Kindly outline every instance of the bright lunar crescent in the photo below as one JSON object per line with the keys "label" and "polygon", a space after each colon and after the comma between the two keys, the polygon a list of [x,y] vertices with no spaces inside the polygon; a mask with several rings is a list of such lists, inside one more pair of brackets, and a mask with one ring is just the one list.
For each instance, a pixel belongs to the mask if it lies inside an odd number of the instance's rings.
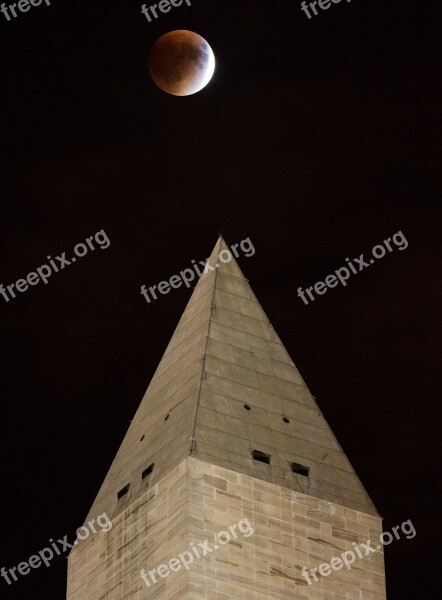
{"label": "bright lunar crescent", "polygon": [[153,80],[159,88],[170,94],[178,96],[185,96],[197,93],[209,83],[215,70],[215,58],[211,48],[204,38],[193,32],[185,30],[175,30],[164,35],[157,40],[150,53],[149,60],[149,71]]}

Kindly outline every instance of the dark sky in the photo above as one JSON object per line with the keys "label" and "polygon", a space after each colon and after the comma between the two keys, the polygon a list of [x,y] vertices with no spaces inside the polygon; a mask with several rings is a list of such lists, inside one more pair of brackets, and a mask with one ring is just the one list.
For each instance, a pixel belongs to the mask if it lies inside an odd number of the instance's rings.
{"label": "dark sky", "polygon": [[[440,565],[435,557],[440,497],[434,487],[440,467],[438,415],[440,396],[436,358],[440,329],[437,280],[439,199],[437,181],[436,35],[431,34],[432,13],[415,1],[357,0],[335,4],[309,21],[300,8],[300,0],[196,0],[148,24],[136,0],[53,0],[51,7],[34,8],[8,23],[0,12],[2,48],[2,188],[0,284],[9,285],[52,258],[103,229],[112,243],[105,251],[98,249],[7,303],[0,295],[1,321],[2,567],[11,568],[46,546],[50,538],[73,537],[89,509],[191,293],[184,287],[148,305],[140,294],[140,285],[154,285],[209,255],[221,229],[230,245],[250,236],[257,253],[238,262],[385,521],[385,530],[411,519],[418,533],[414,539],[397,541],[386,549],[388,600],[431,596]],[[147,72],[148,50],[160,35],[175,28],[194,30],[206,38],[215,52],[218,67],[210,85],[202,93],[185,98],[170,97],[154,86]],[[369,268],[305,306],[297,295],[297,287],[307,288],[400,230],[410,244],[404,251],[394,250]],[[65,597],[67,558],[60,557],[48,568],[42,566],[9,587],[0,579],[0,598],[60,600]]]}

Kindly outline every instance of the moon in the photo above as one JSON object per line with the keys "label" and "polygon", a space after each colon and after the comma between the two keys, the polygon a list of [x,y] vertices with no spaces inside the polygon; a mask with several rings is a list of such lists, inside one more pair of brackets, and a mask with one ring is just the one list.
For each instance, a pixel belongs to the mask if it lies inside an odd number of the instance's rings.
{"label": "moon", "polygon": [[165,34],[156,41],[149,55],[149,71],[153,80],[160,89],[167,93],[177,96],[186,96],[194,94],[200,91],[210,82],[215,70],[215,59],[213,51],[205,39],[196,33],[185,30],[176,30]]}

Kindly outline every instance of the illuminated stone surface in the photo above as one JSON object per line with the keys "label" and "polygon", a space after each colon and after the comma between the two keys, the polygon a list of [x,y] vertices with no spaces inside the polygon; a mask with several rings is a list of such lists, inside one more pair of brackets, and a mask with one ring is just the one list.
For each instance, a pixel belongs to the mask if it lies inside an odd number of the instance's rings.
{"label": "illuminated stone surface", "polygon": [[[301,574],[301,567],[313,568],[370,539],[378,538],[381,531],[381,520],[302,379],[234,260],[201,276],[86,520],[106,512],[114,524],[109,533],[100,532],[74,547],[69,558],[68,600],[220,599],[240,598],[246,600],[288,599],[311,600],[385,600],[385,586],[382,550],[356,562],[352,570],[335,571],[309,587]],[[246,517],[256,532],[246,540],[241,537],[192,565],[189,571],[181,569],[148,588],[140,577],[140,569],[151,570],[189,549],[189,542],[202,542]],[[252,459],[253,449],[272,456],[268,465]],[[219,251],[228,248],[220,238],[208,263],[216,265]],[[308,477],[291,472],[292,462],[310,468]],[[119,500],[116,494],[129,483],[129,491]],[[152,463],[153,472],[142,480],[141,474]]]}

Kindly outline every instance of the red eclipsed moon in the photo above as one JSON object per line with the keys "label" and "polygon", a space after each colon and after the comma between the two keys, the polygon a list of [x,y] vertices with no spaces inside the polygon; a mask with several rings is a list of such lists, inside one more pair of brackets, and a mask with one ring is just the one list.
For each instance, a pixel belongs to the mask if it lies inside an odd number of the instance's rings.
{"label": "red eclipsed moon", "polygon": [[215,58],[211,48],[204,38],[193,32],[185,30],[175,30],[164,35],[157,40],[150,53],[149,60],[149,71],[153,80],[159,88],[168,93],[177,96],[185,96],[197,93],[209,83],[215,70]]}

